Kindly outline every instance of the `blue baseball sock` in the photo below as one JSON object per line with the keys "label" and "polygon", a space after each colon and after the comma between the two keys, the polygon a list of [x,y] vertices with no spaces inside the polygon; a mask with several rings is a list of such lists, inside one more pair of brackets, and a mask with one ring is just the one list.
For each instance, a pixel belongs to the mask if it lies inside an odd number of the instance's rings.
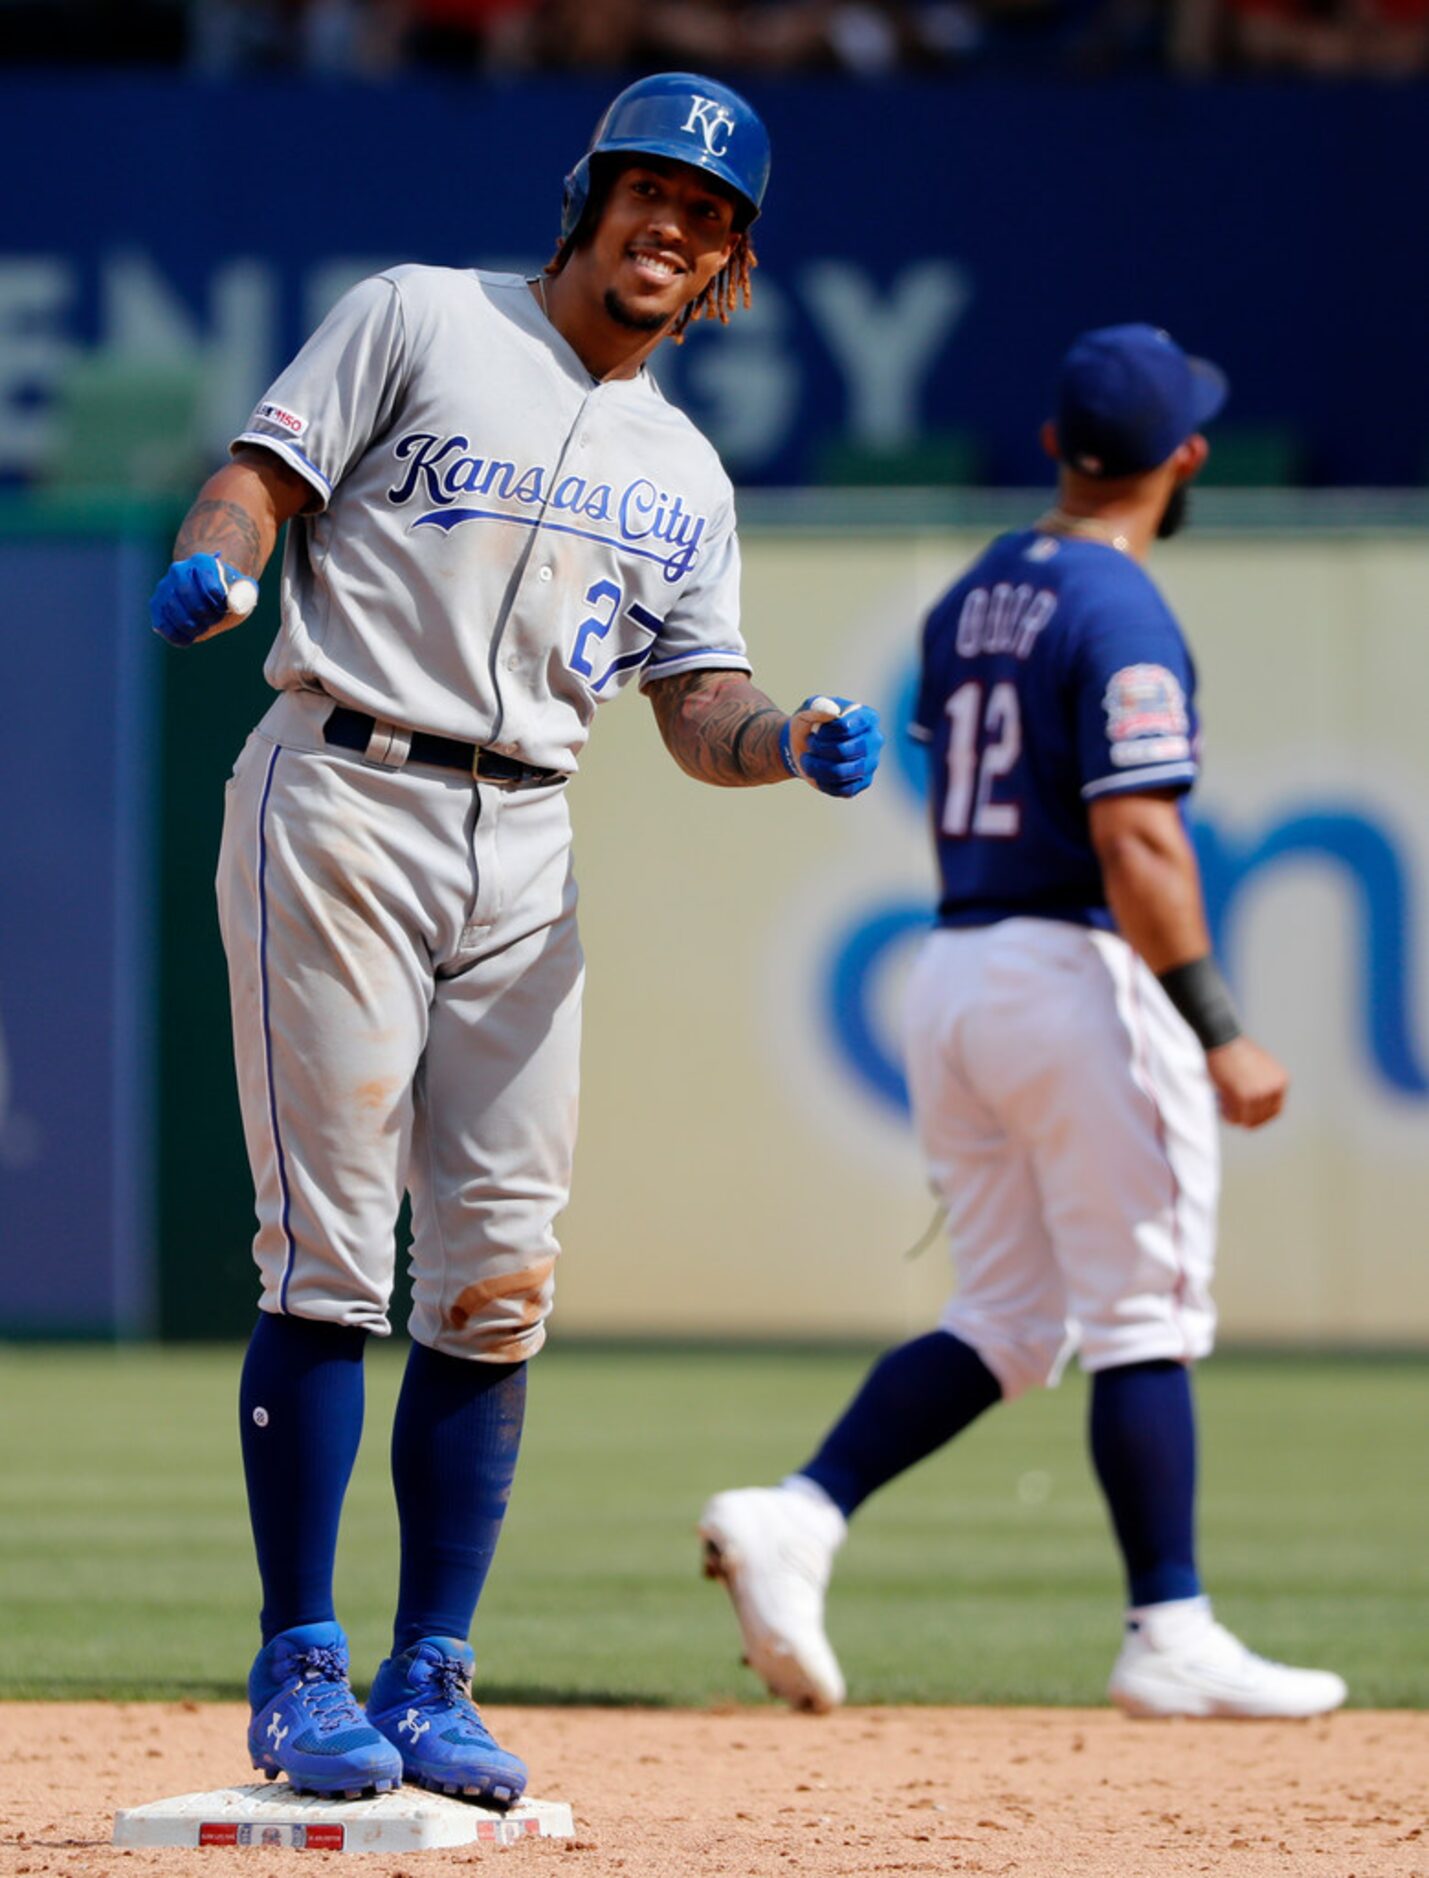
{"label": "blue baseball sock", "polygon": [[263,1592],[261,1627],[264,1644],[282,1630],[334,1619],[332,1583],[340,1513],[361,1437],[364,1406],[363,1354],[368,1332],[359,1328],[262,1312],[251,1338],[240,1383],[240,1432],[250,1516]]}
{"label": "blue baseball sock", "polygon": [[1189,1368],[1173,1360],[1157,1360],[1101,1371],[1092,1378],[1089,1432],[1092,1457],[1111,1515],[1126,1568],[1129,1604],[1134,1607],[1196,1597],[1201,1589],[1195,1556],[1196,1435]]}
{"label": "blue baseball sock", "polygon": [[975,1351],[952,1334],[940,1329],[886,1353],[874,1366],[845,1414],[826,1437],[815,1458],[799,1472],[817,1483],[848,1517],[875,1490],[947,1442],[1001,1397],[1000,1385]]}
{"label": "blue baseball sock", "polygon": [[447,1356],[415,1343],[411,1347],[393,1426],[392,1469],[401,1533],[401,1570],[393,1649],[396,1655],[428,1635],[465,1639],[497,1545],[519,1454],[526,1395],[525,1363],[495,1364]]}

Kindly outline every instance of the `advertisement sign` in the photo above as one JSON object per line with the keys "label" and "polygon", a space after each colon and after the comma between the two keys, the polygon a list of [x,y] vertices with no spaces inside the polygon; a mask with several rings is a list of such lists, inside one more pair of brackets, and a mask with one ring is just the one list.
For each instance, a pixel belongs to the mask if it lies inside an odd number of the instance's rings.
{"label": "advertisement sign", "polygon": [[[1403,235],[1426,219],[1422,94],[1413,85],[1256,85],[1115,80],[1063,88],[966,78],[955,83],[789,79],[746,87],[772,132],[773,176],[757,230],[753,307],[662,352],[657,373],[745,484],[905,480],[1025,486],[1043,475],[1035,428],[1048,411],[1053,363],[1077,331],[1121,320],[1153,319],[1226,367],[1233,387],[1220,460],[1232,480],[1418,486],[1429,455],[1429,387],[1416,320],[1389,316],[1374,284],[1392,254],[1395,308],[1429,299],[1429,248]],[[217,83],[178,74],[0,74],[0,119],[27,184],[9,195],[0,247],[0,482],[92,478],[100,455],[118,458],[123,425],[142,434],[139,474],[166,487],[221,451],[265,388],[344,288],[399,260],[539,272],[556,247],[563,176],[582,152],[614,83],[603,75],[450,86],[409,76],[386,85],[306,85],[296,78]],[[289,137],[246,137],[237,159],[234,125],[300,125],[301,161]],[[57,123],[83,125],[83,136],[56,139]]]}

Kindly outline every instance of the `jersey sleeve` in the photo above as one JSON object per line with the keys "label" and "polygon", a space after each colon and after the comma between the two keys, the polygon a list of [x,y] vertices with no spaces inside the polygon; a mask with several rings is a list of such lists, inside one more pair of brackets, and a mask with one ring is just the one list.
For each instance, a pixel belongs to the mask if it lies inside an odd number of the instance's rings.
{"label": "jersey sleeve", "polygon": [[1083,641],[1073,667],[1077,751],[1083,800],[1149,789],[1189,790],[1198,774],[1198,733],[1194,702],[1195,671],[1179,628],[1152,590],[1121,596],[1114,612],[1095,622]]}
{"label": "jersey sleeve", "polygon": [[229,447],[258,445],[272,450],[311,485],[322,509],[339,481],[389,421],[406,368],[402,299],[397,284],[385,275],[363,281],[344,295],[259,402],[246,427]]}
{"label": "jersey sleeve", "polygon": [[720,514],[708,543],[670,612],[661,620],[654,648],[640,675],[640,685],[682,673],[704,669],[724,669],[748,673],[752,670],[740,629],[740,555],[732,502]]}

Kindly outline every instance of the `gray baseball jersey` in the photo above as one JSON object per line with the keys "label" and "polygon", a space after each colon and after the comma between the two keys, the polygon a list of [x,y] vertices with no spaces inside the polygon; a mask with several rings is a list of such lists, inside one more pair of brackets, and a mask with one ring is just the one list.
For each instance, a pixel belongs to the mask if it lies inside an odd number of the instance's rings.
{"label": "gray baseball jersey", "polygon": [[[282,625],[265,670],[280,695],[244,750],[229,788],[217,892],[230,973],[239,1088],[256,1190],[264,1309],[387,1331],[395,1222],[404,1187],[412,1199],[415,1338],[449,1354],[506,1362],[532,1355],[543,1340],[576,1124],[582,970],[564,788],[542,771],[572,772],[597,704],[630,682],[702,668],[749,670],[738,626],[739,562],[731,488],[713,450],[646,374],[596,383],[518,277],[405,266],[362,283],[344,298],[263,399],[238,442],[273,450],[313,486],[315,510],[291,524],[282,575]],[[511,786],[419,761],[392,726],[493,748],[537,771]],[[338,705],[379,720],[364,751],[334,746],[329,731]]]}
{"label": "gray baseball jersey", "polygon": [[236,443],[271,448],[312,485],[319,509],[291,525],[282,578],[282,629],[264,670],[276,689],[314,687],[380,719],[485,745],[539,766],[573,772],[597,704],[628,683],[710,666],[749,671],[739,627],[739,558],[731,486],[713,449],[643,370],[631,379],[595,382],[517,276],[404,265],[349,291],[266,395]]}

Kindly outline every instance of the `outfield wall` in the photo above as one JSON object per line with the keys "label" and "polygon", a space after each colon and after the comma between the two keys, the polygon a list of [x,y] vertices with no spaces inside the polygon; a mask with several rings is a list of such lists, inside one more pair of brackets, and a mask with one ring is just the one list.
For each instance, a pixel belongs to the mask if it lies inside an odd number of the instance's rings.
{"label": "outfield wall", "polygon": [[[1043,476],[1037,429],[1050,408],[1054,363],[1077,331],[1130,318],[1155,319],[1226,368],[1233,388],[1210,474],[1227,481],[1420,486],[1429,478],[1429,388],[1416,309],[1429,301],[1429,247],[1411,234],[1429,215],[1425,82],[1184,82],[1164,77],[1024,83],[971,73],[948,78],[771,77],[740,84],[769,125],[774,155],[752,308],[724,330],[706,323],[656,359],[662,385],[712,439],[741,486],[870,481],[911,453],[930,482],[1019,486]],[[612,94],[609,74],[522,75],[469,84],[407,74],[389,84],[306,83],[294,74],[210,83],[182,73],[0,71],[0,142],[12,152],[0,243],[0,480],[88,487],[114,474],[123,427],[144,440],[117,477],[122,487],[186,487],[184,441],[203,440],[195,475],[243,424],[257,396],[346,285],[399,260],[538,270],[555,242],[562,180]],[[233,127],[292,126],[294,135],[248,135],[235,163]]]}
{"label": "outfield wall", "polygon": [[[704,789],[675,773],[640,702],[627,700],[600,722],[574,802],[589,964],[588,1038],[576,1199],[566,1220],[560,1320],[568,1330],[891,1333],[929,1322],[947,1288],[942,1244],[907,1260],[932,1211],[906,1125],[896,1039],[900,978],[930,905],[932,871],[917,792],[922,755],[903,739],[918,615],[984,536],[852,532],[755,537],[746,561],[747,627],[760,678],[785,701],[821,688],[875,701],[896,728],[881,783],[854,804],[833,804],[792,788],[737,796]],[[1201,670],[1207,753],[1197,829],[1214,926],[1253,1032],[1291,1065],[1295,1087],[1283,1120],[1254,1137],[1229,1134],[1219,1295],[1225,1332],[1242,1338],[1429,1341],[1429,1087],[1423,990],[1429,838],[1427,538],[1268,534],[1195,539],[1161,550],[1157,566],[1192,635]]]}
{"label": "outfield wall", "polygon": [[[901,974],[932,897],[912,750],[901,735],[919,612],[986,535],[986,525],[901,527],[853,496],[834,526],[813,527],[772,500],[746,502],[746,622],[761,681],[784,701],[829,688],[877,702],[893,732],[880,784],[855,804],[830,804],[801,789],[716,793],[677,772],[637,696],[604,711],[573,796],[590,976],[581,1140],[557,1317],[563,1333],[889,1336],[930,1321],[946,1288],[941,1248],[905,1259],[932,1212],[901,1107],[896,1014]],[[231,1079],[223,969],[211,896],[223,778],[264,697],[259,668],[273,625],[271,592],[251,628],[187,656],[168,653],[144,631],[141,607],[173,518],[147,516],[115,529],[82,522],[9,531],[5,610],[11,643],[24,652],[21,725],[0,748],[9,811],[0,827],[0,1259],[9,1277],[0,1334],[241,1335],[251,1316],[250,1203]],[[1257,1138],[1229,1138],[1221,1295],[1225,1332],[1246,1339],[1429,1344],[1424,969],[1429,840],[1422,701],[1429,691],[1422,595],[1429,590],[1429,528],[1323,527],[1343,502],[1303,526],[1202,533],[1162,550],[1157,565],[1193,636],[1202,671],[1208,752],[1197,826],[1214,926],[1255,1033],[1287,1059],[1296,1079],[1288,1115]],[[1007,515],[1032,513],[1037,498],[1006,498]]]}

